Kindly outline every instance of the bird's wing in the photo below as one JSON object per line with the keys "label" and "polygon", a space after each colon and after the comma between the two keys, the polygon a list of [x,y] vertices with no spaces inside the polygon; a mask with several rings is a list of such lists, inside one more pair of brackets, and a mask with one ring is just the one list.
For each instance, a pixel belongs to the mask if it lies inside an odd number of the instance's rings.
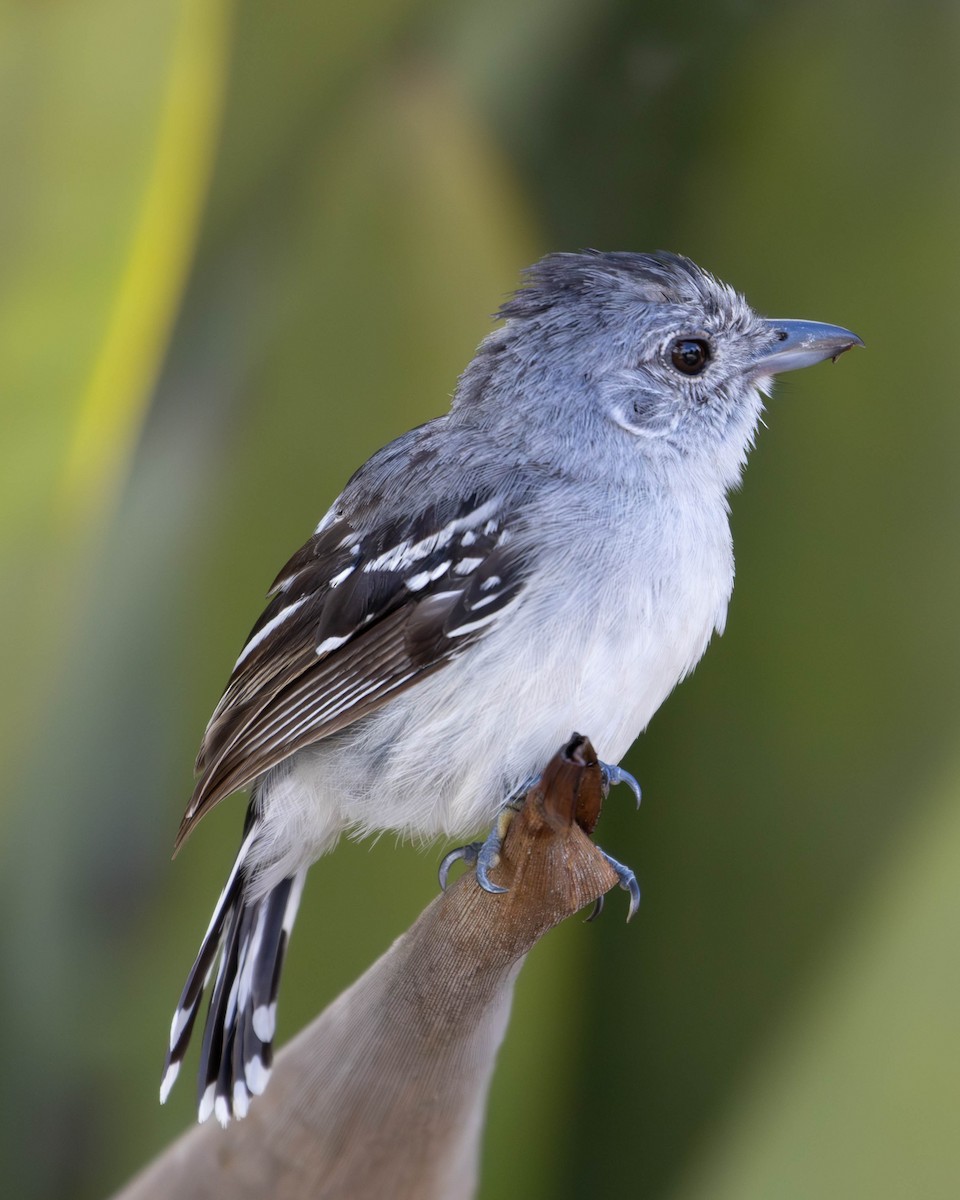
{"label": "bird's wing", "polygon": [[521,591],[527,571],[515,524],[498,494],[475,492],[467,497],[429,505],[414,516],[371,523],[361,532],[335,504],[308,543],[287,564],[271,588],[271,602],[253,628],[205,734],[197,762],[198,782],[177,835],[178,848],[204,814],[220,800],[247,784],[298,749],[346,727],[444,665],[488,630]]}

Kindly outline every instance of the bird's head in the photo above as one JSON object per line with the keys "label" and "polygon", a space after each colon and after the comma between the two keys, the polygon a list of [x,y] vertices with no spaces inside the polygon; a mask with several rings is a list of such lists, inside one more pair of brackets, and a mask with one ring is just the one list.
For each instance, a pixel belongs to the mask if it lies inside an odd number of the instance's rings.
{"label": "bird's head", "polygon": [[845,328],[811,322],[760,318],[740,294],[681,255],[598,252],[550,254],[525,272],[524,285],[499,310],[507,323],[488,338],[462,379],[455,406],[515,427],[543,429],[561,445],[579,439],[652,458],[690,460],[713,469],[727,486],[737,480],[762,410],[762,398],[777,373],[833,358],[861,341]]}

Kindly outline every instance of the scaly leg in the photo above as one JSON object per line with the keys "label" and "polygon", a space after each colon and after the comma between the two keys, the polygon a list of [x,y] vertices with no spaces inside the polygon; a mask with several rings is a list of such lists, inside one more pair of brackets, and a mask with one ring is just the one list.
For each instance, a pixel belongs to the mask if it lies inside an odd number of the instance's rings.
{"label": "scaly leg", "polygon": [[537,781],[539,777],[531,777],[511,794],[499,810],[496,821],[484,841],[471,843],[451,850],[443,859],[438,870],[438,876],[441,889],[445,891],[450,868],[456,861],[462,860],[469,865],[475,865],[476,878],[482,888],[491,894],[504,893],[507,889],[492,882],[487,873],[498,865],[504,838],[514,817],[521,807],[527,794]]}

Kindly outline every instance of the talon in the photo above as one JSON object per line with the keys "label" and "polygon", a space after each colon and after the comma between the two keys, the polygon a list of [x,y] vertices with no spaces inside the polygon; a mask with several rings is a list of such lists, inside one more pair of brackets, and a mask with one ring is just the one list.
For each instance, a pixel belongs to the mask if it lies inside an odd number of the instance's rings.
{"label": "talon", "polygon": [[600,763],[604,793],[605,797],[608,793],[613,786],[626,783],[635,796],[638,809],[642,797],[640,785],[634,776],[617,765]]}
{"label": "talon", "polygon": [[598,847],[602,855],[617,874],[620,887],[629,893],[630,899],[627,921],[631,920],[638,910],[641,898],[641,892],[634,873],[631,869],[620,863],[607,853]]}
{"label": "talon", "polygon": [[472,865],[477,862],[482,843],[474,842],[452,849],[442,860],[438,869],[438,878],[441,891],[445,891],[447,886],[449,871],[455,862],[462,860],[468,865]]}
{"label": "talon", "polygon": [[590,915],[585,919],[585,923],[591,923],[597,919],[603,911],[605,898],[604,894],[597,897]]}
{"label": "talon", "polygon": [[488,871],[494,868],[499,864],[502,839],[497,827],[493,828],[483,844],[480,846],[477,858],[475,872],[478,884],[486,891],[493,894],[504,893],[509,890],[491,881],[488,876]]}

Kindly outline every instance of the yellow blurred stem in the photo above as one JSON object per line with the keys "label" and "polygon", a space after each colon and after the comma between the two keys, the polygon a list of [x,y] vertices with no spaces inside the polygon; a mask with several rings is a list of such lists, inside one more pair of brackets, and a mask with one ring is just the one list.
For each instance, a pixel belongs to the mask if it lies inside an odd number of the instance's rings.
{"label": "yellow blurred stem", "polygon": [[152,165],[128,255],[101,346],[78,411],[56,500],[56,522],[76,534],[89,531],[110,503],[120,485],[141,428],[190,265],[211,172],[227,77],[231,0],[180,0],[166,90],[163,98]]}

